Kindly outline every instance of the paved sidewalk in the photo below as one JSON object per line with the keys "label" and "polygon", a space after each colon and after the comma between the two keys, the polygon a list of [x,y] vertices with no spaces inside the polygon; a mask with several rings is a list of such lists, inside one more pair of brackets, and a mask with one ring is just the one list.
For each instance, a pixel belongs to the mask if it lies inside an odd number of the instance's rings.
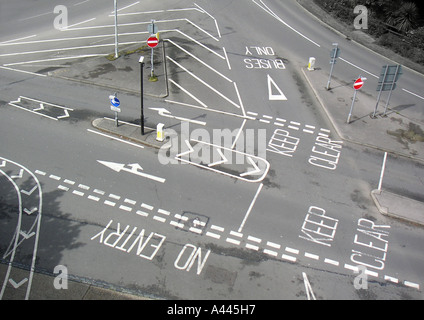
{"label": "paved sidewalk", "polygon": [[416,160],[424,162],[424,134],[420,123],[415,122],[388,108],[386,116],[381,115],[384,113],[385,102],[384,98],[380,101],[375,118],[372,117],[378,99],[368,95],[360,90],[357,93],[349,125],[347,121],[352,103],[354,93],[353,82],[348,84],[339,82],[337,79],[331,78],[330,90],[325,89],[329,78],[329,73],[318,68],[313,71],[308,71],[306,67],[301,69],[307,81],[313,90],[316,96],[340,137],[345,140]]}
{"label": "paved sidewalk", "polygon": [[[304,76],[339,136],[346,141],[373,148],[419,161],[424,161],[424,141],[420,141],[424,136],[419,124],[407,119],[401,115],[389,110],[386,117],[380,115],[384,110],[384,104],[380,105],[375,118],[372,117],[376,103],[376,99],[361,92],[357,92],[350,123],[347,122],[354,94],[353,82],[349,84],[341,83],[334,79],[331,80],[330,90],[326,89],[329,74],[319,69],[312,71],[302,68]],[[381,214],[424,225],[424,203],[385,191],[373,190],[371,195]]]}

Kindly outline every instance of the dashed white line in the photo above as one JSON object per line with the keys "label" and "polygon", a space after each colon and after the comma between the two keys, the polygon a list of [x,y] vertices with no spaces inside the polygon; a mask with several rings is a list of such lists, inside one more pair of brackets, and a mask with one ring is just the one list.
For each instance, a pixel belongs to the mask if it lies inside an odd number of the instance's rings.
{"label": "dashed white line", "polygon": [[243,237],[243,234],[235,231],[230,231],[230,234],[237,237]]}
{"label": "dashed white line", "polygon": [[324,261],[325,263],[330,264],[335,266],[339,266],[339,262],[331,259],[325,258]]}
{"label": "dashed white line", "polygon": [[84,196],[84,193],[77,190],[73,190],[72,193],[76,195],[81,196],[81,197]]}
{"label": "dashed white line", "polygon": [[163,215],[169,216],[170,214],[170,212],[166,210],[160,209],[158,209],[158,213],[165,214]]}
{"label": "dashed white line", "polygon": [[306,252],[304,253],[305,257],[310,258],[315,260],[319,260],[319,256],[317,255]]}
{"label": "dashed white line", "polygon": [[104,203],[105,204],[109,206],[110,206],[114,207],[116,204],[117,203],[107,200],[105,200]]}
{"label": "dashed white line", "polygon": [[89,194],[88,199],[98,202],[100,199],[101,198],[94,196],[90,195]]}
{"label": "dashed white line", "polygon": [[202,230],[194,227],[190,227],[189,230],[189,231],[199,234],[203,233],[202,232]]}
{"label": "dashed white line", "polygon": [[289,252],[293,254],[298,254],[299,252],[299,250],[288,247],[287,248],[286,246],[285,251]]}
{"label": "dashed white line", "polygon": [[105,193],[105,191],[97,189],[94,189],[93,192],[99,194],[100,195],[104,195]]}
{"label": "dashed white line", "polygon": [[74,185],[75,183],[76,182],[68,179],[64,179],[64,183],[66,183],[70,185]]}
{"label": "dashed white line", "polygon": [[419,284],[407,281],[404,281],[404,285],[409,287],[414,288],[418,290],[419,290],[420,286],[419,288]]}
{"label": "dashed white line", "polygon": [[163,223],[164,221],[165,223],[166,219],[155,215],[154,217],[153,215],[153,219]]}
{"label": "dashed white line", "polygon": [[211,232],[207,231],[209,232],[206,232],[206,236],[208,236],[216,239],[220,239],[221,236],[215,233]]}
{"label": "dashed white line", "polygon": [[132,205],[135,205],[137,203],[135,202],[137,201],[133,200],[127,198],[123,200],[125,201],[123,202],[128,203]]}
{"label": "dashed white line", "polygon": [[137,210],[136,213],[138,215],[145,216],[143,217],[148,217],[149,213],[139,210]]}
{"label": "dashed white line", "polygon": [[184,224],[183,223],[179,223],[175,221],[171,220],[173,221],[170,221],[170,224],[174,226],[182,229],[184,228]]}
{"label": "dashed white line", "polygon": [[275,251],[267,249],[265,249],[262,251],[266,254],[273,256],[277,256],[278,253]]}
{"label": "dashed white line", "polygon": [[35,173],[40,175],[45,176],[46,174],[47,173],[39,170],[35,170]]}
{"label": "dashed white line", "polygon": [[58,189],[65,191],[69,191],[69,188],[65,186],[60,185],[59,184]]}
{"label": "dashed white line", "polygon": [[398,279],[390,276],[385,275],[384,278],[384,280],[386,280],[397,284],[399,281]]}
{"label": "dashed white line", "polygon": [[247,243],[246,246],[246,248],[258,251],[259,249],[259,247],[258,246]]}
{"label": "dashed white line", "polygon": [[61,177],[54,175],[51,174],[49,177],[50,178],[54,180],[55,180],[59,181],[61,178]]}
{"label": "dashed white line", "polygon": [[249,235],[247,238],[249,240],[257,243],[261,243],[262,239],[255,237]]}
{"label": "dashed white line", "polygon": [[152,210],[154,207],[150,205],[143,203],[140,205],[143,209],[144,208],[148,210]]}
{"label": "dashed white line", "polygon": [[115,199],[116,200],[118,200],[122,197],[121,196],[113,194],[109,194],[109,197]]}
{"label": "dashed white line", "polygon": [[222,232],[225,230],[224,228],[219,226],[213,225],[211,225],[211,229],[216,230]]}
{"label": "dashed white line", "polygon": [[226,241],[227,242],[238,245],[240,244],[240,241],[236,240],[237,239],[227,238]]}
{"label": "dashed white line", "polygon": [[279,249],[281,248],[281,245],[277,244],[273,242],[267,241],[267,245],[274,248]]}
{"label": "dashed white line", "polygon": [[119,209],[129,212],[133,211],[132,210],[132,208],[124,205],[120,205],[119,208]]}
{"label": "dashed white line", "polygon": [[85,190],[89,190],[90,188],[91,187],[81,184],[79,184],[78,187]]}
{"label": "dashed white line", "polygon": [[295,259],[297,258],[289,255],[283,254],[282,257],[282,259],[287,260],[291,262],[296,262],[297,259]]}

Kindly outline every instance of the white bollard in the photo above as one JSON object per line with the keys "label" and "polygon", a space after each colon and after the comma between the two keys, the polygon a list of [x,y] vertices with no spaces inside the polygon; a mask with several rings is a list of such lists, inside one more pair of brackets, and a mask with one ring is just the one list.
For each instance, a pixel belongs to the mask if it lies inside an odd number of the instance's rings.
{"label": "white bollard", "polygon": [[164,125],[163,123],[159,123],[157,126],[157,135],[156,140],[162,142],[164,141],[164,131],[163,129]]}
{"label": "white bollard", "polygon": [[315,69],[315,59],[314,57],[310,57],[309,59],[308,68],[309,71],[314,71]]}

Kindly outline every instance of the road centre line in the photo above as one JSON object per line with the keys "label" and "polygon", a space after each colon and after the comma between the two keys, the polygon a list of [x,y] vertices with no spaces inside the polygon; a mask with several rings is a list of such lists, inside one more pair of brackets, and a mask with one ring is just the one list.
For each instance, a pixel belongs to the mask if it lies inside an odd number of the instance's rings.
{"label": "road centre line", "polygon": [[339,57],[339,59],[358,69],[378,79],[379,77],[376,75],[356,65],[341,57]]}
{"label": "road centre line", "polygon": [[266,5],[265,5],[263,1],[261,0],[260,1],[264,7],[263,7],[254,0],[252,0],[252,2],[259,6],[259,7],[272,16],[287,27],[302,37],[315,45],[319,47],[321,47],[319,44],[307,37],[292,27],[284,21],[278,16]]}
{"label": "road centre line", "polygon": [[421,99],[424,100],[424,97],[410,91],[403,88],[402,90],[408,93]]}

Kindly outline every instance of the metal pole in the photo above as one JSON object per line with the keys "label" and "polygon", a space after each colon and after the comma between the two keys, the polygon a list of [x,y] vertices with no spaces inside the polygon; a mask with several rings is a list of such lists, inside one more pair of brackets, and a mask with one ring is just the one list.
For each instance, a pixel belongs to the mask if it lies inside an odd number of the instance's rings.
{"label": "metal pole", "polygon": [[390,66],[386,65],[386,69],[384,75],[382,79],[381,86],[378,96],[377,101],[374,112],[372,116],[374,118],[377,111],[378,105],[380,100],[381,94],[383,90],[384,85],[386,78],[386,77],[389,67]]}
{"label": "metal pole", "polygon": [[396,80],[397,74],[398,74],[399,66],[401,65],[397,65],[396,71],[394,76],[390,92],[389,91],[389,95],[385,106],[385,110],[383,116],[386,116],[386,114],[388,106],[391,96]]}
{"label": "metal pole", "polygon": [[114,9],[115,31],[115,58],[118,58],[118,34],[117,17],[117,0],[114,0]]}
{"label": "metal pole", "polygon": [[141,105],[141,113],[140,117],[141,129],[141,135],[144,135],[144,114],[143,95],[143,74],[144,62],[141,62],[140,65],[140,87]]}
{"label": "metal pole", "polygon": [[338,44],[336,43],[334,43],[335,47],[333,50],[334,50],[334,54],[331,58],[331,66],[330,73],[326,88],[328,90],[330,90],[330,84],[333,71],[334,65],[336,61],[338,48]]}
{"label": "metal pole", "polygon": [[353,99],[350,110],[347,121],[348,125],[350,123],[351,115],[352,115],[353,107],[355,102],[357,91],[358,90],[354,89],[355,90],[354,92]]}
{"label": "metal pole", "polygon": [[119,112],[115,111],[115,122],[117,128],[118,126],[118,113]]}

